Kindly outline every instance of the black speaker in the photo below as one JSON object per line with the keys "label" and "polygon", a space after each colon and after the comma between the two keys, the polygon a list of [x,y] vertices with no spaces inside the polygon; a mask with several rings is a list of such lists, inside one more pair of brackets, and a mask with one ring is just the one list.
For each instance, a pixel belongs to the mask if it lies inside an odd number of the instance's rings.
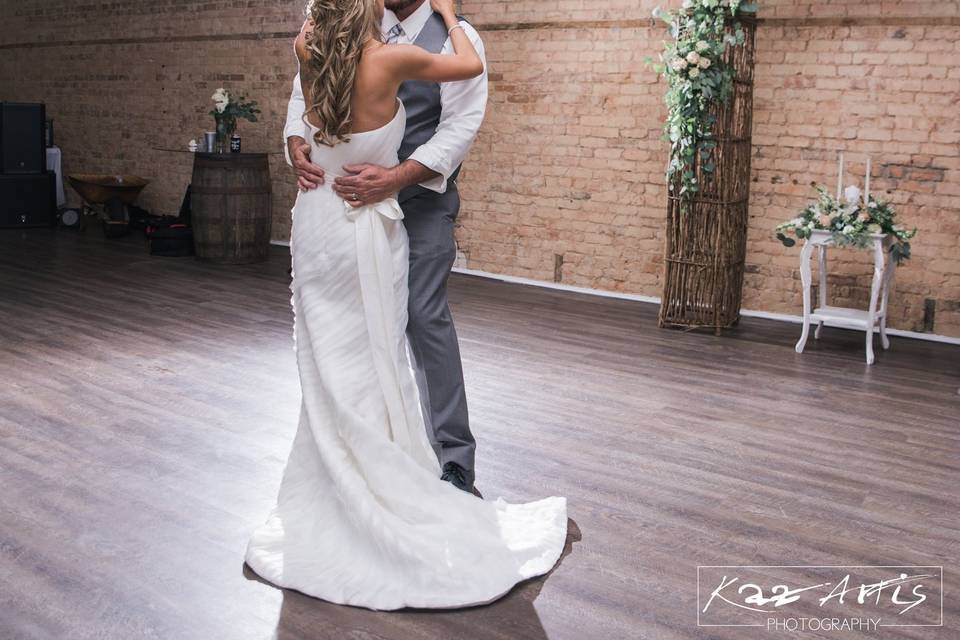
{"label": "black speaker", "polygon": [[2,102],[0,106],[0,174],[43,174],[46,170],[46,125],[45,106],[41,104]]}
{"label": "black speaker", "polygon": [[56,222],[56,175],[53,171],[34,175],[0,175],[0,228],[19,228],[53,226]]}

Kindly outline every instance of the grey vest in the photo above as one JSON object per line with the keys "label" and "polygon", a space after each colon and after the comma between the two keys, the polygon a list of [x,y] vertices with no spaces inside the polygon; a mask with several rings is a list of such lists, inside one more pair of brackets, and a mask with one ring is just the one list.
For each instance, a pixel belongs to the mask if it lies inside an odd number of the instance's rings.
{"label": "grey vest", "polygon": [[[405,106],[407,120],[405,133],[399,151],[399,159],[404,162],[420,146],[430,140],[435,133],[442,114],[439,83],[427,81],[409,81],[402,82],[397,93]],[[427,21],[414,43],[432,54],[439,54],[449,36],[442,17],[434,12]],[[459,173],[459,166],[450,177],[448,182],[453,183]]]}

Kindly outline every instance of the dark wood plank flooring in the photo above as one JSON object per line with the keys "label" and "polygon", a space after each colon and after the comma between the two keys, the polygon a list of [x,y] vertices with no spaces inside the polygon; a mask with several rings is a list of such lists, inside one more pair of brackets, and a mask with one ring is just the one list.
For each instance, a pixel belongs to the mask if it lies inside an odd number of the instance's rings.
{"label": "dark wood plank flooring", "polygon": [[518,500],[557,494],[568,496],[572,532],[563,562],[550,576],[525,583],[493,605],[464,611],[383,613],[333,605],[265,585],[243,570],[242,555],[249,532],[271,508],[296,424],[299,393],[291,335],[286,249],[276,247],[269,264],[240,267],[211,266],[191,259],[150,258],[139,240],[107,241],[97,231],[0,231],[0,636],[4,639],[430,639],[763,638],[771,633],[696,628],[696,566],[710,564],[945,565],[945,629],[895,629],[843,638],[956,638],[960,603],[958,508],[960,504],[960,347],[897,338],[872,368],[864,365],[861,334],[830,329],[801,356],[792,352],[799,326],[748,318],[726,335],[656,329],[656,306],[453,276],[450,294],[461,337],[472,420],[479,441],[478,484],[486,496]]}

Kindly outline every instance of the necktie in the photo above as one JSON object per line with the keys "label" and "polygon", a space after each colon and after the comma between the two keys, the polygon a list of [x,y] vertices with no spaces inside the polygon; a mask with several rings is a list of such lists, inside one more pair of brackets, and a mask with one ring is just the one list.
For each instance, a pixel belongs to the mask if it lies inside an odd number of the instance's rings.
{"label": "necktie", "polygon": [[398,23],[387,33],[386,40],[386,44],[396,44],[401,36],[405,34],[400,24]]}

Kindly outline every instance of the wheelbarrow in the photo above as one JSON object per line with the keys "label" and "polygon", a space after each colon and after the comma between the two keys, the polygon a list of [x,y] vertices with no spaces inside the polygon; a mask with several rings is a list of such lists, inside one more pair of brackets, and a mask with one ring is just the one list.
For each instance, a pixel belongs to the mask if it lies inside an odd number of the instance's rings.
{"label": "wheelbarrow", "polygon": [[118,237],[126,234],[129,230],[130,215],[127,207],[135,202],[140,193],[149,182],[145,179],[132,175],[70,174],[68,178],[70,184],[84,201],[83,214],[98,216],[103,222],[104,233],[108,237]]}

